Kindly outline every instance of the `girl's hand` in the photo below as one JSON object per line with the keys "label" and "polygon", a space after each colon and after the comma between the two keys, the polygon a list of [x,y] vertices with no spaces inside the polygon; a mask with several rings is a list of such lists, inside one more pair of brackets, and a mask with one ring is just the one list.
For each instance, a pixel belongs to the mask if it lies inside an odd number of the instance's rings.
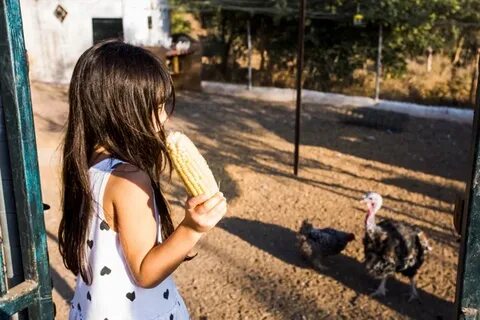
{"label": "girl's hand", "polygon": [[210,198],[203,195],[187,199],[185,210],[185,217],[181,224],[182,225],[198,233],[205,233],[214,227],[227,212],[227,203],[225,198],[222,193],[219,192]]}

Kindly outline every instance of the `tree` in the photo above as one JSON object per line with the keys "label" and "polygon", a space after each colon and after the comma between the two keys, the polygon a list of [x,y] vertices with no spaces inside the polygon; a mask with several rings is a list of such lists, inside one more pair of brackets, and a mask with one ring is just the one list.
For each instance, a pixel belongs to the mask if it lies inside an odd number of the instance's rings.
{"label": "tree", "polygon": [[[430,46],[436,51],[442,50],[452,56],[452,60],[455,64],[469,62],[475,57],[480,39],[478,28],[480,21],[480,0],[363,0],[355,2],[350,0],[325,0],[323,1],[307,1],[307,15],[305,41],[305,87],[310,88],[329,90],[335,87],[348,86],[353,80],[353,71],[363,65],[367,61],[375,61],[379,25],[383,25],[384,35],[383,63],[386,73],[395,76],[399,76],[406,72],[406,60],[423,54]],[[171,0],[177,6],[183,6],[194,12],[209,33],[204,42],[216,45],[216,53],[220,58],[219,67],[224,79],[234,80],[235,75],[243,72],[242,68],[234,62],[247,52],[245,37],[247,19],[251,19],[251,28],[254,46],[260,53],[260,67],[255,78],[265,85],[282,85],[275,82],[274,74],[280,72],[291,74],[293,79],[297,38],[298,0],[252,0],[244,1],[222,0],[189,1],[184,0]],[[361,10],[367,25],[361,29],[353,27],[352,17],[357,11],[357,7]]]}

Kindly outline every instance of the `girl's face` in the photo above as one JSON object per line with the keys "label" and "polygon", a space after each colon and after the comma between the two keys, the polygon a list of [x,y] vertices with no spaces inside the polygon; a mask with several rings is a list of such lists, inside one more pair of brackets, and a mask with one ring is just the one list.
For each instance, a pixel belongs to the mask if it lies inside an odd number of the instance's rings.
{"label": "girl's face", "polygon": [[164,125],[167,120],[168,120],[168,116],[166,111],[165,110],[165,105],[163,105],[159,110],[159,118],[162,125]]}
{"label": "girl's face", "polygon": [[[158,109],[158,115],[160,122],[160,123],[163,127],[168,119],[168,115],[166,111],[165,110],[165,105],[160,105]],[[157,124],[154,118],[155,126],[155,130],[157,131],[161,130],[160,129],[158,122]]]}

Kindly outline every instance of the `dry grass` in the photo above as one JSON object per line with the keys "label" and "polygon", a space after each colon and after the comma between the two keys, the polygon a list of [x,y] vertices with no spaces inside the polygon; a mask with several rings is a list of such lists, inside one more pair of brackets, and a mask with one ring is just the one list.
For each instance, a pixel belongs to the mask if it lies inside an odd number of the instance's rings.
{"label": "dry grass", "polygon": [[[399,77],[395,77],[389,74],[385,74],[381,83],[381,98],[390,100],[411,102],[429,105],[442,105],[471,108],[474,100],[471,96],[472,76],[474,72],[473,65],[462,67],[453,68],[448,58],[444,56],[434,56],[431,71],[427,73],[426,59],[421,57],[407,62],[407,73]],[[373,62],[369,61],[363,69],[358,69],[354,71],[352,84],[346,86],[340,83],[332,85],[328,91],[353,95],[374,97],[375,85],[375,67]],[[258,70],[258,54],[254,53],[253,80],[254,85],[260,85],[295,88],[295,64],[291,62],[273,70],[267,74]],[[229,69],[228,79],[224,79],[219,68],[219,56],[203,60],[204,67],[203,78],[209,80],[222,81],[226,80],[241,83],[246,83],[246,59],[237,59],[234,70]],[[322,90],[320,84],[312,84],[308,79],[309,74],[305,72],[304,77],[307,89]]]}
{"label": "dry grass", "polygon": [[[381,87],[381,98],[391,100],[406,101],[432,105],[438,105],[471,106],[470,92],[472,83],[473,66],[453,68],[448,58],[441,56],[433,57],[432,70],[427,73],[426,59],[421,58],[409,61],[407,65],[407,70],[406,74],[400,77],[393,77],[387,74],[382,80]],[[355,84],[348,88],[340,89],[343,93],[366,96],[371,96],[374,91],[375,80],[375,76],[372,63],[367,70],[356,70],[354,74]]]}

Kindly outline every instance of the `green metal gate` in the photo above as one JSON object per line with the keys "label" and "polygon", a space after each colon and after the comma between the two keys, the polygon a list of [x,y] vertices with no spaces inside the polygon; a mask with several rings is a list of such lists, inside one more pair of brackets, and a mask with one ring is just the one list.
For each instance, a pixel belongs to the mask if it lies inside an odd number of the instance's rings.
{"label": "green metal gate", "polygon": [[0,226],[0,319],[10,319],[12,315],[25,319],[53,319],[54,315],[51,293],[52,288],[49,265],[37,155],[25,49],[19,0],[0,0]]}
{"label": "green metal gate", "polygon": [[477,89],[471,149],[470,168],[470,175],[468,179],[466,191],[466,201],[465,210],[463,214],[461,230],[462,238],[457,276],[456,305],[456,318],[468,320],[480,320],[480,131],[480,87]]}

